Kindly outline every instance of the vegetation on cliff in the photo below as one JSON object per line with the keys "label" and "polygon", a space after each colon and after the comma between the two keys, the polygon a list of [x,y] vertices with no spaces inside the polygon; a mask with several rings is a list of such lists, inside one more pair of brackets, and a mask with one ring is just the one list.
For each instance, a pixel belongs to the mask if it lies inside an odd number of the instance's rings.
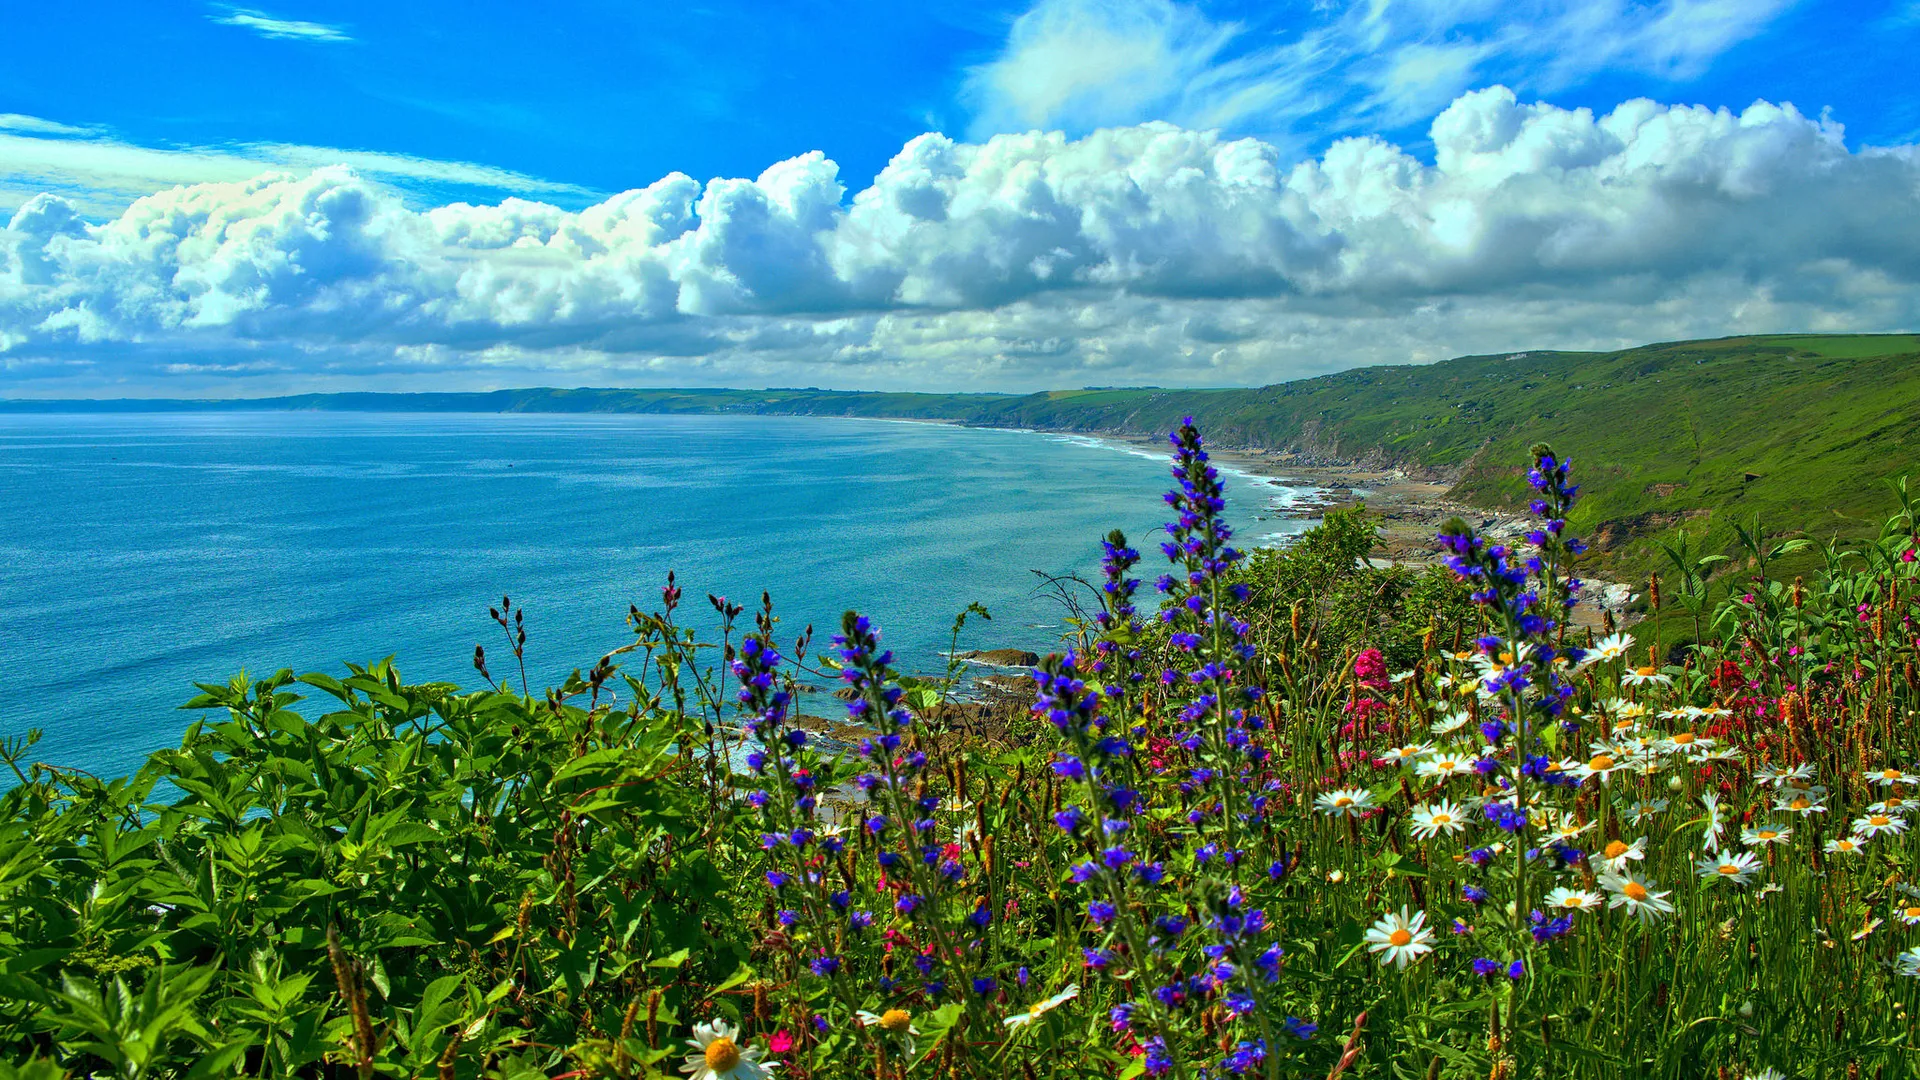
{"label": "vegetation on cliff", "polygon": [[[1342,513],[1290,551],[1243,559],[1221,519],[1222,488],[1192,425],[1180,425],[1165,546],[1145,557],[1116,532],[1103,542],[1102,601],[1031,674],[1028,721],[991,746],[943,730],[951,684],[901,678],[873,623],[850,611],[830,643],[718,597],[688,605],[671,574],[651,611],[629,609],[627,642],[563,685],[534,696],[522,673],[525,615],[506,601],[494,611],[505,647],[475,652],[479,689],[407,683],[390,664],[208,684],[187,707],[212,713],[129,779],[34,763],[31,738],[0,747],[13,783],[0,802],[0,1078],[294,1076],[827,1078],[1160,1076],[1518,1078],[1903,1078],[1920,1071],[1912,1017],[1920,1007],[1920,727],[1920,529],[1904,486],[1895,516],[1805,582],[1779,579],[1776,544],[1719,573],[1740,586],[1701,605],[1699,643],[1674,655],[1566,630],[1584,554],[1567,462],[1543,445],[1527,454],[1534,531],[1509,548],[1455,521],[1441,531],[1447,571],[1365,568],[1365,521]],[[798,723],[801,686],[836,680],[860,744],[834,755]]]}

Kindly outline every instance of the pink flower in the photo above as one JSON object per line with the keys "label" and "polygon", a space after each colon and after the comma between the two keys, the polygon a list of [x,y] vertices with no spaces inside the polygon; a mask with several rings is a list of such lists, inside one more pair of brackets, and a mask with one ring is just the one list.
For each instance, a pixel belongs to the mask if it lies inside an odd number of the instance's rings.
{"label": "pink flower", "polygon": [[1354,671],[1361,685],[1374,689],[1385,689],[1390,683],[1389,674],[1380,649],[1370,647],[1359,653],[1354,659]]}
{"label": "pink flower", "polygon": [[1920,547],[1910,549],[1903,553],[1901,557],[1903,562],[1913,562],[1920,558]]}
{"label": "pink flower", "polygon": [[769,1051],[774,1054],[783,1054],[789,1052],[794,1047],[794,1038],[787,1029],[780,1029],[769,1038]]}

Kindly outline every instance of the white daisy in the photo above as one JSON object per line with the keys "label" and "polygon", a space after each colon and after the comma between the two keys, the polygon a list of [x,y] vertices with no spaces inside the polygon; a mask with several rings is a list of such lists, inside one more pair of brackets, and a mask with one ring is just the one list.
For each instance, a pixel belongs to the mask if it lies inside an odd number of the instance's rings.
{"label": "white daisy", "polygon": [[1620,698],[1610,698],[1604,703],[1603,710],[1615,718],[1615,727],[1633,727],[1650,712],[1644,704]]}
{"label": "white daisy", "polygon": [[1446,779],[1472,772],[1475,759],[1473,755],[1454,750],[1439,752],[1420,761],[1415,768],[1416,776]]}
{"label": "white daisy", "polygon": [[1633,644],[1630,636],[1616,633],[1602,638],[1595,643],[1587,654],[1597,662],[1611,662],[1621,659],[1627,655]]}
{"label": "white daisy", "polygon": [[1426,912],[1410,913],[1404,905],[1398,913],[1389,912],[1372,925],[1365,934],[1369,952],[1380,954],[1380,962],[1383,967],[1390,964],[1402,969],[1432,950],[1433,933],[1425,927]]}
{"label": "white daisy", "polygon": [[1568,815],[1557,825],[1552,830],[1551,835],[1552,839],[1563,844],[1569,844],[1596,826],[1591,822],[1583,824]]}
{"label": "white daisy", "polygon": [[1681,755],[1694,756],[1710,751],[1715,744],[1715,740],[1700,736],[1691,731],[1680,731],[1669,735],[1657,744],[1657,748],[1662,752],[1672,755]]}
{"label": "white daisy", "polygon": [[1868,807],[1869,812],[1882,814],[1904,816],[1912,813],[1918,804],[1912,799],[1904,799],[1894,796],[1889,797]]}
{"label": "white daisy", "polygon": [[1323,793],[1315,799],[1315,806],[1324,813],[1333,817],[1359,817],[1374,808],[1372,791],[1362,788],[1347,788]]}
{"label": "white daisy", "polygon": [[1920,977],[1920,946],[1914,946],[1898,954],[1895,959],[1899,974],[1909,977]]}
{"label": "white daisy", "polygon": [[1663,686],[1671,685],[1672,680],[1669,676],[1659,673],[1657,669],[1651,666],[1645,666],[1626,671],[1622,676],[1621,680],[1623,685],[1632,686],[1640,686],[1644,685]]}
{"label": "white daisy", "polygon": [[1711,881],[1722,881],[1732,885],[1746,885],[1759,870],[1759,861],[1752,852],[1732,852],[1728,851],[1713,857],[1702,858],[1696,862],[1696,869],[1702,878]]}
{"label": "white daisy", "polygon": [[1671,891],[1653,891],[1649,881],[1630,874],[1609,874],[1600,876],[1599,883],[1609,894],[1608,908],[1626,907],[1629,913],[1646,923],[1655,922],[1660,916],[1674,912],[1674,905],[1665,899]]}
{"label": "white daisy", "polygon": [[1625,872],[1627,864],[1632,861],[1644,861],[1647,839],[1643,835],[1629,843],[1618,840],[1610,841],[1601,852],[1602,862],[1607,870],[1616,874]]}
{"label": "white daisy", "polygon": [[1545,895],[1544,902],[1549,909],[1569,911],[1597,910],[1603,904],[1603,897],[1597,892],[1560,887],[1552,890]]}
{"label": "white daisy", "polygon": [[1813,765],[1804,763],[1783,769],[1770,766],[1764,766],[1755,772],[1755,779],[1765,785],[1778,787],[1784,783],[1790,786],[1799,786],[1813,777]]}
{"label": "white daisy", "polygon": [[1920,784],[1920,777],[1907,770],[1893,767],[1886,767],[1866,774],[1868,781],[1876,785],[1885,786],[1890,786],[1902,784],[1911,785]]}
{"label": "white daisy", "polygon": [[1702,846],[1709,851],[1718,851],[1721,845],[1724,829],[1724,822],[1722,805],[1718,795],[1709,791],[1700,795],[1700,801],[1707,811],[1707,816]]}
{"label": "white daisy", "polygon": [[1895,908],[1893,914],[1904,924],[1909,926],[1920,925],[1920,902],[1910,901],[1906,904]]}
{"label": "white daisy", "polygon": [[1666,812],[1670,804],[1665,798],[1638,801],[1628,806],[1624,812],[1634,826],[1644,826],[1654,815]]}
{"label": "white daisy", "polygon": [[1750,847],[1757,847],[1785,843],[1790,839],[1792,830],[1788,827],[1763,823],[1750,828],[1743,829],[1741,833],[1741,842]]}
{"label": "white daisy", "polygon": [[1469,714],[1463,711],[1455,711],[1446,714],[1431,724],[1430,729],[1436,736],[1448,736],[1467,726],[1471,721]]}
{"label": "white daisy", "polygon": [[1882,833],[1901,834],[1907,829],[1907,821],[1902,817],[1890,814],[1870,813],[1855,819],[1851,824],[1854,832],[1864,838],[1872,838]]}
{"label": "white daisy", "polygon": [[1800,789],[1785,789],[1773,805],[1775,810],[1799,814],[1804,817],[1827,812],[1827,808],[1812,792]]}
{"label": "white daisy", "polygon": [[1597,776],[1604,785],[1612,774],[1626,765],[1624,758],[1609,752],[1613,748],[1609,747],[1595,746],[1593,755],[1585,762],[1577,764],[1567,771],[1582,782]]}
{"label": "white daisy", "polygon": [[906,1009],[893,1008],[879,1015],[867,1010],[857,1010],[856,1017],[863,1027],[879,1027],[884,1035],[901,1040],[904,1057],[910,1060],[917,1056],[916,1037],[921,1034],[918,1028],[913,1024],[911,1015]]}
{"label": "white daisy", "polygon": [[1059,992],[1036,1003],[1027,1010],[1004,1018],[1003,1023],[1007,1028],[1019,1029],[1033,1023],[1050,1011],[1077,997],[1081,990],[1076,983],[1069,985]]}
{"label": "white daisy", "polygon": [[694,1037],[686,1041],[696,1051],[686,1056],[680,1071],[689,1074],[690,1080],[765,1080],[778,1063],[758,1061],[763,1051],[760,1047],[743,1048],[737,1043],[738,1031],[725,1020],[717,1018],[708,1023],[697,1023],[694,1028]]}
{"label": "white daisy", "polygon": [[1849,855],[1858,855],[1863,853],[1868,838],[1860,836],[1849,836],[1834,839],[1827,842],[1824,846],[1824,851],[1830,854]]}
{"label": "white daisy", "polygon": [[1388,750],[1382,753],[1380,760],[1403,764],[1412,763],[1433,752],[1434,746],[1429,743],[1418,743]]}
{"label": "white daisy", "polygon": [[1410,831],[1417,839],[1428,840],[1441,833],[1458,834],[1466,828],[1465,814],[1461,807],[1448,800],[1443,800],[1436,804],[1430,805],[1423,804],[1414,808],[1411,814],[1412,822]]}

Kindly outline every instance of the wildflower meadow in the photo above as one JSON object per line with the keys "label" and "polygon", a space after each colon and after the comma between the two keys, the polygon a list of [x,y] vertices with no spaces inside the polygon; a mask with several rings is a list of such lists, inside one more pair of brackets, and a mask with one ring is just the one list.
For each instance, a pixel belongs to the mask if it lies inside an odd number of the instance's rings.
{"label": "wildflower meadow", "polygon": [[1335,516],[1289,551],[1242,556],[1225,524],[1222,480],[1190,420],[1172,434],[1166,533],[1136,546],[1117,532],[1102,540],[1098,593],[1021,691],[1028,708],[991,736],[969,729],[958,678],[903,675],[880,627],[855,612],[820,633],[783,622],[773,602],[687,601],[672,574],[615,651],[538,696],[523,676],[530,616],[505,599],[493,613],[503,644],[475,651],[476,688],[406,682],[391,663],[204,685],[184,740],[124,779],[36,763],[32,735],[0,749],[0,1077],[306,1077],[1079,1078],[1900,1078],[1920,1075],[1920,880],[1916,499],[1904,489],[1879,539],[1841,547],[1739,527],[1724,546],[1671,547],[1653,618],[1633,630],[1574,624],[1584,593],[1574,468],[1543,445],[1525,463],[1534,527],[1509,545],[1453,520],[1435,537],[1445,568],[1366,570],[1362,519]]}

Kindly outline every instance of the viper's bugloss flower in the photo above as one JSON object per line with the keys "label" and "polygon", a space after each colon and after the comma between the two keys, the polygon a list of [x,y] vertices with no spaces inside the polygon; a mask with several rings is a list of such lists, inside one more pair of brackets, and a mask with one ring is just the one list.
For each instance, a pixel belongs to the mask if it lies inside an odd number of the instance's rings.
{"label": "viper's bugloss flower", "polygon": [[1529,913],[1530,932],[1537,943],[1546,943],[1570,932],[1573,926],[1572,917],[1567,915],[1550,917],[1540,910],[1534,910]]}
{"label": "viper's bugloss flower", "polygon": [[1163,1039],[1155,1035],[1142,1043],[1144,1071],[1151,1076],[1162,1076],[1173,1068],[1173,1060]]}

